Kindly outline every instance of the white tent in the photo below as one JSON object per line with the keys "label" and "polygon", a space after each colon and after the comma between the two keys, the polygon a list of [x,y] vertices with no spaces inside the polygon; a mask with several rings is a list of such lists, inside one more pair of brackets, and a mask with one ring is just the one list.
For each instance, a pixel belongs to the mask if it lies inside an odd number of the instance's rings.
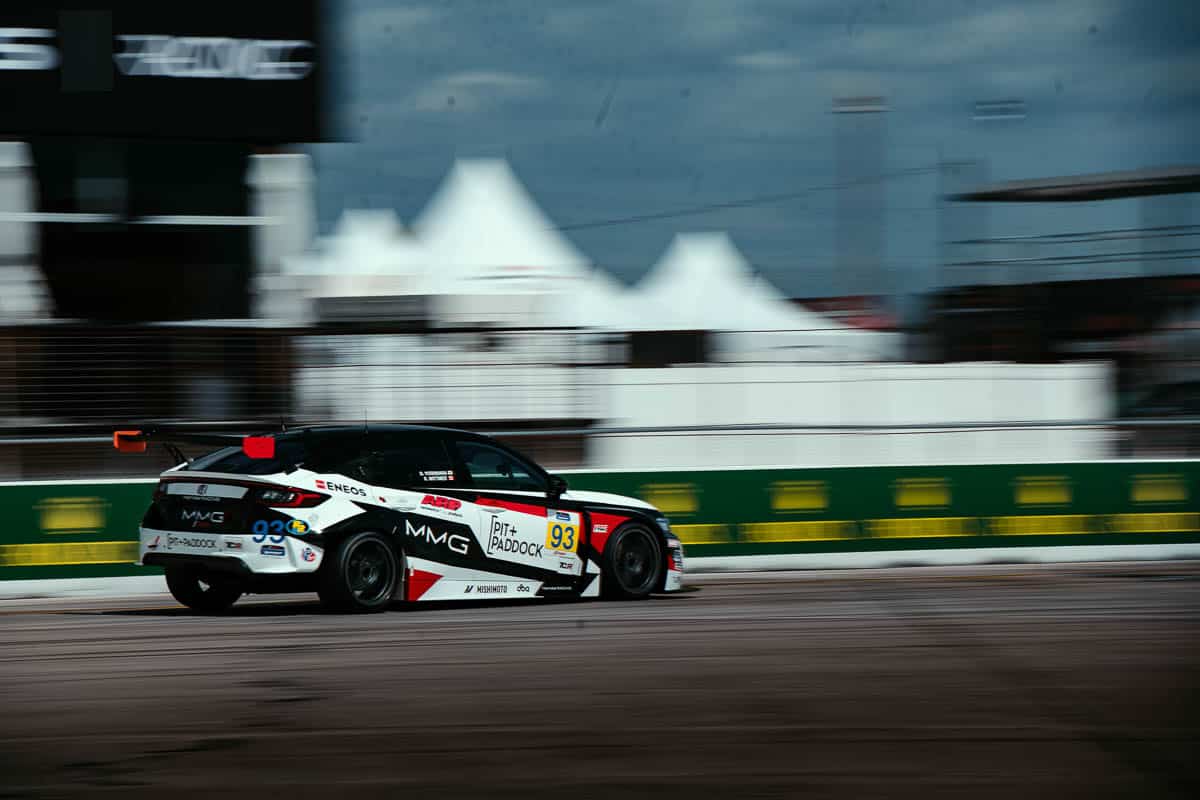
{"label": "white tent", "polygon": [[521,185],[506,161],[496,159],[458,160],[412,226],[429,259],[431,292],[437,296],[436,317],[445,325],[470,325],[537,326],[546,324],[548,294],[569,294],[588,279],[589,262],[555,227]]}
{"label": "white tent", "polygon": [[793,304],[767,281],[756,275],[725,233],[694,233],[677,235],[652,271],[634,288],[630,307],[636,310],[637,330],[706,330],[724,332],[720,349],[743,358],[752,353],[760,357],[787,360],[885,360],[895,357],[896,337],[892,334],[859,330]]}
{"label": "white tent", "polygon": [[439,291],[462,293],[514,293],[556,291],[560,284],[586,277],[589,262],[555,227],[524,189],[506,162],[498,159],[459,160],[412,225],[436,268]]}
{"label": "white tent", "polygon": [[389,210],[348,210],[343,213],[331,235],[321,240],[316,250],[285,260],[285,273],[305,281],[314,297],[388,296],[422,294],[429,290],[428,257],[421,243],[405,231],[393,211]]}

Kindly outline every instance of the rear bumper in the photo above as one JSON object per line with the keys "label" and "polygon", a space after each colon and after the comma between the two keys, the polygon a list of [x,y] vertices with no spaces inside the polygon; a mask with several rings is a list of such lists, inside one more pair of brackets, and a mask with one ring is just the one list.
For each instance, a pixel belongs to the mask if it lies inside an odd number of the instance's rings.
{"label": "rear bumper", "polygon": [[151,528],[140,528],[139,533],[139,564],[156,566],[187,565],[237,575],[279,575],[316,573],[324,556],[322,548],[289,535],[266,536],[262,535],[159,530]]}

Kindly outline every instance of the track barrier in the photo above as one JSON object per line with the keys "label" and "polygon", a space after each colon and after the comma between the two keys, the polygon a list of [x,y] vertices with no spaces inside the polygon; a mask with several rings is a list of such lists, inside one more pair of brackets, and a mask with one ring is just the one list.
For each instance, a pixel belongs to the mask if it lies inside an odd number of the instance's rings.
{"label": "track barrier", "polygon": [[[1200,544],[1200,460],[1165,460],[993,465],[742,469],[565,473],[572,487],[639,496],[667,513],[689,556],[711,564],[728,557],[786,555],[789,566],[803,566],[806,553],[817,563],[831,563],[832,554],[889,553],[898,561],[919,559],[921,553],[974,550],[981,553],[1018,548],[1090,548],[1131,545],[1163,546]],[[109,577],[152,574],[154,570],[134,566],[138,522],[148,505],[156,480],[128,481],[55,481],[0,484],[0,510],[6,523],[0,530],[0,580]]]}

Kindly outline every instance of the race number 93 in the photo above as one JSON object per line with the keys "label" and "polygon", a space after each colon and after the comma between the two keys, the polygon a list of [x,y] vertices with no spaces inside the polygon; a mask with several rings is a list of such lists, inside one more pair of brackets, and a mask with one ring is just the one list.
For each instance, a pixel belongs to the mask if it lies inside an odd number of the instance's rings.
{"label": "race number 93", "polygon": [[578,545],[578,521],[566,521],[550,519],[547,523],[547,530],[546,547],[559,552],[576,552]]}

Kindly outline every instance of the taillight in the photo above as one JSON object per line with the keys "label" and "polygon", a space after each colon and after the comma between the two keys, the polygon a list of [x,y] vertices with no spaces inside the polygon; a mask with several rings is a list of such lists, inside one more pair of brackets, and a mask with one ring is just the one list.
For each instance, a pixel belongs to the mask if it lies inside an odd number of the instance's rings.
{"label": "taillight", "polygon": [[295,488],[266,488],[258,491],[255,496],[256,501],[268,506],[280,508],[306,508],[318,505],[328,498],[328,495]]}

